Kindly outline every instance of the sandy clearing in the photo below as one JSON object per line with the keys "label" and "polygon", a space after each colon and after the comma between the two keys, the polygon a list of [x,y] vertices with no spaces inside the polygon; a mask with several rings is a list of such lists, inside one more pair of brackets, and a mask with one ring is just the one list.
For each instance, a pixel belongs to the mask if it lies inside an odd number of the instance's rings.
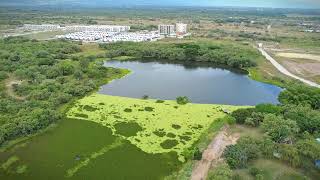
{"label": "sandy clearing", "polygon": [[203,153],[202,155],[202,159],[198,162],[196,164],[192,172],[191,179],[192,180],[205,180],[208,174],[210,167],[215,165],[222,159],[221,157],[225,149],[228,145],[231,145],[236,143],[240,136],[239,134],[231,134],[233,135],[228,134],[228,128],[224,127],[215,137],[211,142],[207,148]]}
{"label": "sandy clearing", "polygon": [[9,79],[5,81],[6,91],[7,94],[12,97],[18,100],[24,100],[27,98],[25,97],[19,96],[14,93],[14,91],[13,86],[15,85],[19,85],[23,82],[20,80],[14,80],[10,78]]}
{"label": "sandy clearing", "polygon": [[277,53],[276,56],[278,56],[288,58],[306,59],[320,61],[320,55],[311,54],[297,53]]}
{"label": "sandy clearing", "polygon": [[285,60],[287,61],[283,61],[284,66],[288,68],[291,72],[300,74],[306,76],[315,76],[320,75],[320,63],[298,63]]}
{"label": "sandy clearing", "polygon": [[293,74],[290,72],[283,66],[279,63],[272,57],[261,47],[257,48],[266,59],[275,67],[283,74],[298,80],[304,83],[314,87],[320,88],[320,85],[316,83],[305,79]]}

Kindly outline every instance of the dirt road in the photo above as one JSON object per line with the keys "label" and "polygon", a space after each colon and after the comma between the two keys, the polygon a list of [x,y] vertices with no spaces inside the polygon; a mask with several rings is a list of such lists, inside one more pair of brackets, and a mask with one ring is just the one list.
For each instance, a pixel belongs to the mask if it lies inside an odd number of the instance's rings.
{"label": "dirt road", "polygon": [[305,79],[295,75],[290,72],[280,64],[272,57],[261,47],[258,48],[258,49],[265,58],[269,61],[282,73],[288,76],[298,80],[304,83],[314,87],[320,88],[320,85],[316,83]]}
{"label": "dirt road", "polygon": [[238,134],[229,135],[227,131],[227,127],[224,127],[215,137],[204,152],[203,153],[201,161],[197,162],[194,168],[192,173],[191,180],[205,180],[208,174],[208,172],[211,166],[220,160],[224,150],[228,145],[235,144],[238,139],[239,139],[240,135]]}

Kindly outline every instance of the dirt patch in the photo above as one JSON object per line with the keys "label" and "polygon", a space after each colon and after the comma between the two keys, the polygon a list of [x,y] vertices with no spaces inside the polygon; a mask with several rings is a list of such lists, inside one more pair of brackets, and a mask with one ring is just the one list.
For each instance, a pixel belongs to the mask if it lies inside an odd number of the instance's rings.
{"label": "dirt patch", "polygon": [[288,60],[284,60],[286,61],[283,61],[284,66],[290,71],[295,74],[301,75],[305,77],[310,77],[320,75],[320,63],[299,63]]}
{"label": "dirt patch", "polygon": [[231,134],[228,133],[228,127],[224,127],[215,137],[211,142],[207,148],[203,153],[201,161],[197,162],[192,172],[191,179],[192,180],[202,180],[206,179],[209,170],[211,166],[216,166],[217,162],[221,161],[223,152],[228,145],[235,144],[238,139],[239,139],[240,135],[240,134],[237,133]]}
{"label": "dirt patch", "polygon": [[304,59],[313,60],[320,61],[320,55],[311,54],[297,53],[277,53],[276,56],[278,56],[288,58]]}
{"label": "dirt patch", "polygon": [[24,100],[27,98],[25,97],[19,96],[15,94],[14,90],[14,86],[16,86],[20,85],[23,81],[19,80],[16,80],[12,78],[10,78],[5,81],[6,92],[9,96],[19,100]]}

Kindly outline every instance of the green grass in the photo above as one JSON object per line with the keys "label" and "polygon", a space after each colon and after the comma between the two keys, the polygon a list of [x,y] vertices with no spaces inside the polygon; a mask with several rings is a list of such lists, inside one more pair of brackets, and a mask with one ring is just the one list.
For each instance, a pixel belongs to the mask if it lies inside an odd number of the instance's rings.
{"label": "green grass", "polygon": [[18,161],[19,161],[19,157],[15,156],[13,156],[9,158],[8,157],[7,161],[2,164],[1,167],[3,170],[6,170],[12,165]]}
{"label": "green grass", "polygon": [[299,170],[292,168],[289,166],[283,163],[276,160],[260,159],[258,159],[251,163],[247,169],[243,169],[237,170],[234,171],[234,174],[238,174],[240,177],[240,179],[246,180],[250,180],[250,179],[254,180],[255,178],[250,174],[249,169],[254,167],[259,169],[260,173],[263,177],[263,179],[272,180],[301,180],[307,179]]}
{"label": "green grass", "polygon": [[44,40],[48,39],[55,38],[56,35],[62,35],[67,33],[63,31],[48,31],[46,32],[42,32],[34,33],[26,35],[23,35],[23,36],[31,39]]}
{"label": "green grass", "polygon": [[[192,146],[210,126],[214,121],[225,116],[221,109],[228,109],[231,111],[241,108],[236,106],[223,105],[193,104],[179,105],[174,101],[166,101],[163,103],[157,103],[156,100],[145,100],[96,94],[80,99],[76,104],[67,114],[69,118],[86,120],[98,123],[111,129],[114,135],[126,139],[146,153],[156,154],[161,153],[176,152],[179,156],[179,160],[183,162],[184,160],[183,152]],[[128,133],[123,133],[126,129]]]}

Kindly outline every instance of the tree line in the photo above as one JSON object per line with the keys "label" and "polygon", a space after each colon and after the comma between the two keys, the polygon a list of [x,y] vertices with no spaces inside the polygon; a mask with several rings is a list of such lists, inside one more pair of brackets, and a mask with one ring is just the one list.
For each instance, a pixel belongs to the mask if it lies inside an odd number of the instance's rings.
{"label": "tree line", "polygon": [[214,42],[204,41],[202,42],[174,43],[160,42],[147,42],[141,43],[123,42],[108,44],[100,44],[100,47],[107,50],[106,55],[107,57],[112,58],[123,56],[131,56],[140,60],[147,59],[159,60],[180,61],[209,62],[218,65],[223,65],[235,68],[245,68],[252,67],[256,66],[261,56],[258,52],[251,47],[247,45],[237,43],[221,42]]}
{"label": "tree line", "polygon": [[[98,87],[114,76],[121,74],[120,70],[104,67],[102,62],[95,61],[95,57],[87,57],[75,55],[82,50],[79,45],[62,40],[46,41],[39,41],[27,39],[20,37],[11,37],[0,40],[0,136],[0,145],[9,140],[34,133],[63,118],[64,114],[61,107],[74,100],[84,96]],[[21,83],[13,85],[11,89],[16,96],[24,97],[24,100],[18,99],[13,96],[8,94],[8,88],[6,84],[9,80],[20,81]]]}
{"label": "tree line", "polygon": [[[231,115],[235,123],[260,129],[264,132],[265,136],[259,137],[244,136],[240,138],[236,145],[228,146],[224,152],[224,157],[227,163],[216,169],[209,177],[209,179],[229,179],[236,178],[232,172],[232,169],[236,169],[247,168],[250,162],[259,158],[270,159],[277,159],[295,168],[300,168],[306,171],[319,172],[314,162],[320,159],[320,143],[315,139],[320,137],[320,127],[319,94],[319,89],[299,84],[293,84],[279,95],[280,105],[264,104],[257,105],[253,108],[241,109],[234,111]],[[260,169],[252,168],[248,171],[257,179],[263,179]],[[312,174],[313,177],[318,176],[320,173]]]}

